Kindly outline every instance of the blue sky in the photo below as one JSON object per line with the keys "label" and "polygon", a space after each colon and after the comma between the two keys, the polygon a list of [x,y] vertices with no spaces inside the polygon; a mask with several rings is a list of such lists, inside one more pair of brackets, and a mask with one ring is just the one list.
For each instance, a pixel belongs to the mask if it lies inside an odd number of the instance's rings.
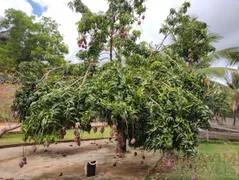
{"label": "blue sky", "polygon": [[32,11],[33,14],[38,16],[39,18],[45,10],[46,11],[47,11],[47,7],[42,8],[44,7],[42,7],[37,3],[31,0],[26,0],[29,2],[33,9],[33,13]]}

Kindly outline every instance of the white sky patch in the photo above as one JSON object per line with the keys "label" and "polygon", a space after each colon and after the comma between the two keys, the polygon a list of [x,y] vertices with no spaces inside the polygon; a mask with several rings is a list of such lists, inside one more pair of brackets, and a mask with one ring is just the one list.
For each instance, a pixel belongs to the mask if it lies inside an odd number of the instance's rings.
{"label": "white sky patch", "polygon": [[6,9],[13,8],[15,9],[24,11],[28,15],[32,15],[32,11],[33,9],[31,5],[25,0],[0,0],[0,16],[4,16],[4,13]]}

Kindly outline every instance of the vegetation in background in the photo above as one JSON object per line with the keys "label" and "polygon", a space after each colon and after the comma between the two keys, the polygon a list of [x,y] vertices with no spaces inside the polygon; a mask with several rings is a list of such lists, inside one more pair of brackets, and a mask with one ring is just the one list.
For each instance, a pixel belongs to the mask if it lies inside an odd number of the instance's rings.
{"label": "vegetation in background", "polygon": [[0,21],[0,31],[9,32],[9,38],[5,41],[0,43],[0,72],[13,72],[18,69],[19,64],[25,61],[25,62],[35,61],[43,63],[47,63],[52,66],[59,66],[65,63],[64,57],[63,55],[68,53],[68,47],[64,44],[62,35],[58,31],[58,25],[55,21],[50,18],[42,17],[39,22],[35,22],[35,16],[29,16],[20,10],[10,9],[5,10],[5,16],[3,20]]}
{"label": "vegetation in background", "polygon": [[16,92],[18,86],[16,85],[4,84],[6,85],[0,85],[0,122],[7,122],[11,120],[12,119],[11,116],[12,115],[11,106],[15,96],[15,92]]}

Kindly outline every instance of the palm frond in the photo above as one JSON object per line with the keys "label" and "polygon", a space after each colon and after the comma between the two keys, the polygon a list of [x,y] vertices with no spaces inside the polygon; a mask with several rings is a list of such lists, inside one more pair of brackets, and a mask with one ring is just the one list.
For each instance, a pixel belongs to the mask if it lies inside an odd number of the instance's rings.
{"label": "palm frond", "polygon": [[231,73],[229,72],[237,72],[237,70],[232,68],[222,67],[208,67],[210,68],[205,68],[196,70],[195,72],[198,73],[206,74],[208,77],[212,77],[223,78],[229,73],[227,72]]}
{"label": "palm frond", "polygon": [[74,5],[72,1],[71,1],[67,3],[67,5],[73,12],[74,10]]}
{"label": "palm frond", "polygon": [[226,93],[227,97],[229,102],[232,102],[234,100],[235,96],[236,93],[237,95],[237,92],[233,89],[231,89],[228,85],[221,83],[217,81],[211,80],[210,78],[210,83],[213,83],[214,88],[218,91],[222,91],[222,92]]}
{"label": "palm frond", "polygon": [[236,72],[232,72],[230,73],[229,71],[225,77],[226,82],[229,87],[237,91],[238,91],[239,87],[239,73],[238,71]]}
{"label": "palm frond", "polygon": [[230,65],[234,65],[238,63],[239,63],[239,47],[230,47],[232,48],[223,49],[219,51],[215,52],[210,55],[209,56],[210,59],[211,57],[212,61],[215,60],[221,59],[223,58],[229,60],[230,64]]}
{"label": "palm frond", "polygon": [[230,106],[233,111],[233,112],[237,110],[238,110],[239,106],[239,93],[235,93],[233,97],[232,102]]}
{"label": "palm frond", "polygon": [[207,35],[207,37],[208,41],[213,42],[217,42],[222,39],[222,36],[219,35],[215,33],[211,33]]}

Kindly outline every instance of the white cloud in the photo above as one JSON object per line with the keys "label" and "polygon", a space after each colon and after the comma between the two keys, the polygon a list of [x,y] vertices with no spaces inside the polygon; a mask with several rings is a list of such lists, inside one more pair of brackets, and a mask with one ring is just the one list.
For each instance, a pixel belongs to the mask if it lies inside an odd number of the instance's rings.
{"label": "white cloud", "polygon": [[151,1],[147,1],[146,7],[147,5],[147,10],[145,16],[146,17],[145,20],[142,24],[142,39],[150,42],[152,41],[156,43],[161,43],[163,36],[161,35],[159,35],[159,30],[162,24],[166,18],[169,13],[170,8],[180,7],[180,5],[185,1],[183,0],[176,0],[178,1],[172,0],[161,0],[163,1],[155,0],[149,0]]}
{"label": "white cloud", "polygon": [[33,8],[32,7],[26,0],[0,0],[0,16],[4,16],[4,14],[5,10],[9,8],[13,8],[15,9],[24,11],[24,12],[28,14],[26,15],[31,15],[32,13]]}

